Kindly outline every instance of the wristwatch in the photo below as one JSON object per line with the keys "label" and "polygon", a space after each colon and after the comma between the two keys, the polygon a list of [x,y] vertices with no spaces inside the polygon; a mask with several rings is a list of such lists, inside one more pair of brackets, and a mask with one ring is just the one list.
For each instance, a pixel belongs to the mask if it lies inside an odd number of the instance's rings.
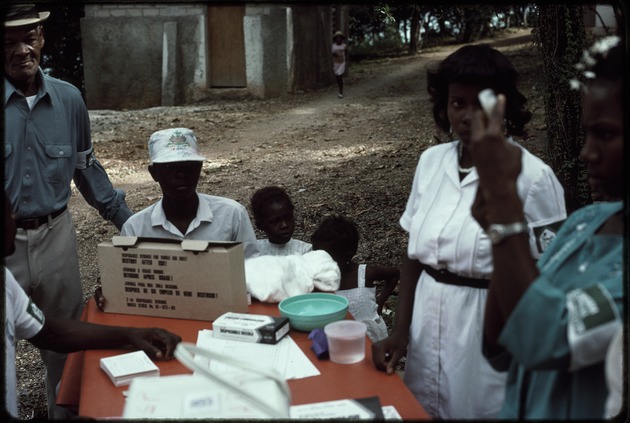
{"label": "wristwatch", "polygon": [[496,245],[503,241],[506,237],[517,234],[522,233],[528,233],[528,226],[526,222],[515,222],[517,223],[505,224],[490,224],[486,230],[486,233],[493,245]]}

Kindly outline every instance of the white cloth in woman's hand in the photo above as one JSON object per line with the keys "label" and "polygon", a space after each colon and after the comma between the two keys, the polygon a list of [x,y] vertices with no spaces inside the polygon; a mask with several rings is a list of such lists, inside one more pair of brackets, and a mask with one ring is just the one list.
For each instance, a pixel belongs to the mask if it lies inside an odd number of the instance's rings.
{"label": "white cloth in woman's hand", "polygon": [[322,291],[334,292],[339,288],[340,280],[340,272],[336,263],[327,252],[320,250],[315,250],[302,255],[276,256],[259,256],[245,260],[245,272],[247,289],[254,298],[264,302],[279,302],[284,299],[292,296],[311,292],[315,289]]}

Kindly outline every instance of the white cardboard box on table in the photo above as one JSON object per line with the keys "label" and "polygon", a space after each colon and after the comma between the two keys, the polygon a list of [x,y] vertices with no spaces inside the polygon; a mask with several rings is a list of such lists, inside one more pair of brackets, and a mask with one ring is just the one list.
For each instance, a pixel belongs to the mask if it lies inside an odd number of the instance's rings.
{"label": "white cardboard box on table", "polygon": [[213,322],[213,336],[216,338],[268,344],[275,344],[281,340],[290,330],[289,322],[288,318],[253,314],[237,313],[229,312],[222,315]]}

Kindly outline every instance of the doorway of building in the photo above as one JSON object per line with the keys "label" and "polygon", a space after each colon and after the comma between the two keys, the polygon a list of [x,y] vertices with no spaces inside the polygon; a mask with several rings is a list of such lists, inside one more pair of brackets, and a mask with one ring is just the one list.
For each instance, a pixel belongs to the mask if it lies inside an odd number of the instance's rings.
{"label": "doorway of building", "polygon": [[208,8],[209,84],[210,88],[245,87],[247,82],[246,75],[243,21],[245,10],[245,5],[231,5],[227,6],[212,6]]}

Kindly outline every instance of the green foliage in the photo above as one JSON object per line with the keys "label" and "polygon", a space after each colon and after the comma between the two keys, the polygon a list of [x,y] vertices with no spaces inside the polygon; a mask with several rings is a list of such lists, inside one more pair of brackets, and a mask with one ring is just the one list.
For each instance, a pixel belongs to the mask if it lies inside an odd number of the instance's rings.
{"label": "green foliage", "polygon": [[375,5],[358,6],[354,6],[349,9],[349,33],[351,41],[350,53],[353,60],[360,60],[368,58],[394,55],[398,55],[404,53],[406,48],[405,44],[398,29],[398,25],[394,13],[398,13],[397,7],[391,7],[386,4],[373,4]]}
{"label": "green foliage", "polygon": [[465,43],[475,41],[482,37],[492,36],[496,32],[514,25],[524,25],[524,6],[515,6],[480,4],[467,4],[442,6],[417,2],[403,4],[395,3],[387,4],[381,3],[368,5],[354,6],[349,9],[350,24],[349,29],[350,40],[352,47],[352,54],[361,57],[375,57],[401,53],[406,51],[411,54],[416,53],[423,46],[433,46],[448,43]]}
{"label": "green foliage", "polygon": [[381,38],[381,34],[385,32],[389,25],[385,5],[381,4],[378,5],[354,6],[350,8],[348,13],[349,17],[349,35],[352,40],[353,50],[355,45],[368,44],[373,43],[375,39]]}
{"label": "green foliage", "polygon": [[580,91],[570,89],[569,80],[577,75],[573,64],[578,62],[586,45],[585,41],[586,37],[582,8],[580,5],[563,4],[551,4],[547,5],[539,5],[533,32],[538,47],[543,59],[543,69],[547,87],[545,101],[545,113],[548,141],[548,154],[553,168],[564,188],[568,212],[572,211],[592,201],[586,180],[586,169],[578,157],[584,141],[584,135],[580,125],[582,100]]}
{"label": "green foliage", "polygon": [[353,60],[361,60],[370,58],[394,56],[405,54],[407,50],[405,44],[397,33],[392,29],[388,29],[385,33],[378,37],[375,37],[357,44],[352,44],[350,51],[351,56]]}
{"label": "green foliage", "polygon": [[460,43],[467,43],[478,40],[480,38],[489,35],[490,30],[490,24],[492,17],[495,14],[493,5],[467,5],[456,8],[459,24],[459,32],[457,36],[456,41]]}

